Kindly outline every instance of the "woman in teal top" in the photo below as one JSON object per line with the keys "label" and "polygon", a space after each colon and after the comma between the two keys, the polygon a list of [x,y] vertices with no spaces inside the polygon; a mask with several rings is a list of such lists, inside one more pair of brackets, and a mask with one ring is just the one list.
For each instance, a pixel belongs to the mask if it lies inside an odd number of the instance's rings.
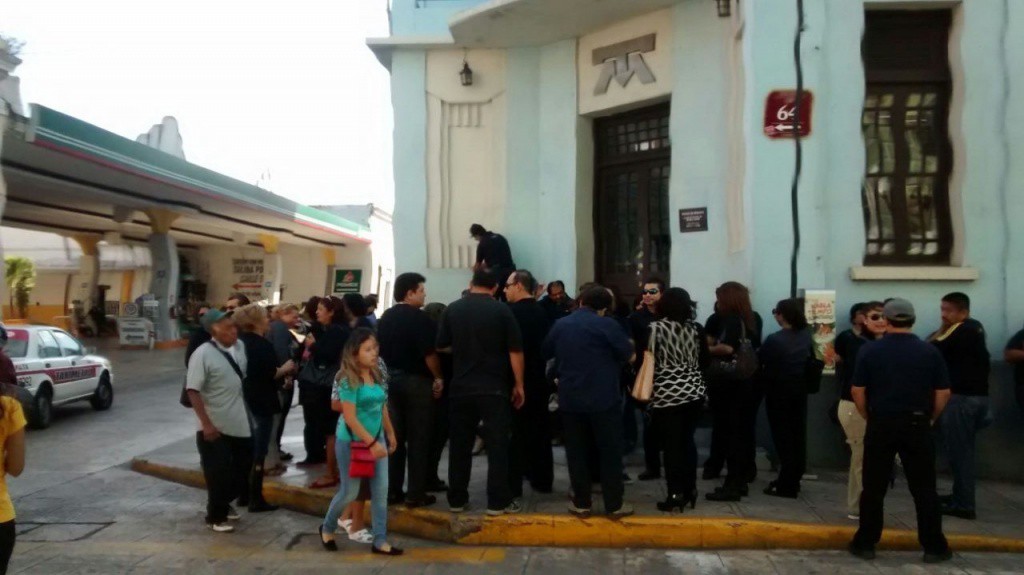
{"label": "woman in teal top", "polygon": [[373,542],[372,553],[388,555],[401,555],[403,551],[389,544],[386,538],[388,479],[388,456],[393,453],[397,444],[386,406],[387,397],[378,365],[379,350],[377,341],[370,329],[356,329],[349,339],[342,354],[341,370],[332,390],[332,407],[342,412],[343,417],[339,420],[335,445],[341,480],[337,494],[333,498],[320,530],[322,546],[329,551],[338,550],[334,535],[338,527],[338,519],[343,511],[357,496],[361,479],[349,477],[350,445],[351,441],[361,441],[369,445],[376,462],[374,476],[370,480]]}

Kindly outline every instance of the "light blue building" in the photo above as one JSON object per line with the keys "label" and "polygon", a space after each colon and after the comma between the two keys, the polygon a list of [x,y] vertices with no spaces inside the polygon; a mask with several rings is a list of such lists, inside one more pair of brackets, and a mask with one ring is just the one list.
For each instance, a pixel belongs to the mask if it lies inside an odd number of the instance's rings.
{"label": "light blue building", "polygon": [[[803,0],[803,29],[797,51],[798,0],[391,0],[391,37],[368,42],[392,76],[396,205],[394,220],[397,271],[425,271],[431,299],[453,300],[467,283],[475,246],[467,232],[474,221],[507,236],[518,265],[571,286],[595,279],[635,295],[641,277],[654,273],[690,290],[708,316],[715,286],[732,279],[752,287],[756,307],[763,315],[790,292],[795,228],[801,239],[794,286],[836,290],[840,315],[855,302],[901,295],[917,304],[921,335],[938,328],[941,295],[962,290],[974,299],[974,315],[985,324],[995,364],[992,386],[996,424],[982,435],[982,474],[1024,479],[1023,426],[1008,369],[1001,360],[1003,343],[1024,324],[1024,300],[1013,287],[1024,285],[1024,147],[1024,2],[1013,0]],[[824,419],[835,392],[829,385],[811,403],[812,461],[834,464],[842,459],[837,429]],[[792,187],[797,168],[795,97],[799,75],[805,95],[799,105],[807,135],[800,140],[799,227],[793,225]]]}

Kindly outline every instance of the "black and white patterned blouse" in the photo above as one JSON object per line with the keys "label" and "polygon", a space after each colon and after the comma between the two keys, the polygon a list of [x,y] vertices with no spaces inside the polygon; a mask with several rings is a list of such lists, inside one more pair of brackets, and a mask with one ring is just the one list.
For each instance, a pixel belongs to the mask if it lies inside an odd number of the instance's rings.
{"label": "black and white patterned blouse", "polygon": [[701,366],[707,362],[707,346],[701,325],[691,321],[683,324],[666,319],[651,323],[651,334],[655,357],[655,369],[653,393],[650,408],[655,409],[673,407],[701,400],[706,395],[706,385]]}

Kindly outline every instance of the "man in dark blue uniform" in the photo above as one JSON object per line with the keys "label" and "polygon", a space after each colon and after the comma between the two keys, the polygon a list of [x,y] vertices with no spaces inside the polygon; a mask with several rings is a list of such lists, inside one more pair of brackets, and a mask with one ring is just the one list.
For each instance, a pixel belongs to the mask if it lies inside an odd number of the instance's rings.
{"label": "man in dark blue uniform", "polygon": [[861,349],[855,366],[851,392],[858,410],[867,422],[859,528],[848,548],[851,553],[865,559],[872,559],[883,528],[884,500],[896,454],[900,456],[915,503],[919,541],[924,549],[924,562],[935,563],[952,559],[952,554],[942,530],[942,521],[936,489],[935,456],[931,428],[942,412],[950,396],[948,370],[941,354],[935,347],[921,340],[911,332],[916,316],[911,302],[896,298],[885,304],[884,313],[889,322],[888,332],[882,339],[867,343]]}

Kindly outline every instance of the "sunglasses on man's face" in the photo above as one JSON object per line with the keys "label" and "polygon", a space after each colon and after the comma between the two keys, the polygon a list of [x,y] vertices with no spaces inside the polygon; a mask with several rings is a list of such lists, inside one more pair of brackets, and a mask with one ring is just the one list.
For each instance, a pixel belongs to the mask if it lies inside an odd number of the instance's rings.
{"label": "sunglasses on man's face", "polygon": [[656,288],[651,288],[653,289],[646,289],[641,292],[645,295],[658,295],[660,292],[660,290]]}
{"label": "sunglasses on man's face", "polygon": [[882,314],[878,313],[873,313],[868,315],[867,314],[867,319],[871,321],[878,321],[882,320],[884,316]]}

